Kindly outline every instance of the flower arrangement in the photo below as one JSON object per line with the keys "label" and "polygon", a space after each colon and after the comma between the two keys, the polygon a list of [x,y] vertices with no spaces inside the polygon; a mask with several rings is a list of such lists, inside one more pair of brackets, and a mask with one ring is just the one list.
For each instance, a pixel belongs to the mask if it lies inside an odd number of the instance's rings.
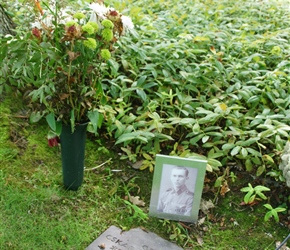
{"label": "flower arrangement", "polygon": [[38,12],[36,16],[36,22],[33,23],[30,38],[29,62],[34,66],[32,72],[24,79],[33,85],[33,89],[29,94],[33,101],[41,104],[37,106],[41,109],[31,115],[31,121],[37,121],[43,117],[45,117],[54,134],[60,134],[62,124],[70,124],[73,131],[76,124],[90,121],[95,133],[102,119],[97,110],[98,105],[105,99],[101,83],[108,65],[113,58],[114,50],[114,45],[122,35],[133,29],[134,25],[129,17],[123,15],[116,10],[108,7],[101,3],[95,3],[84,5],[80,11],[74,11],[73,7],[60,8],[56,2],[49,5],[44,2],[42,7],[39,1],[35,1]]}

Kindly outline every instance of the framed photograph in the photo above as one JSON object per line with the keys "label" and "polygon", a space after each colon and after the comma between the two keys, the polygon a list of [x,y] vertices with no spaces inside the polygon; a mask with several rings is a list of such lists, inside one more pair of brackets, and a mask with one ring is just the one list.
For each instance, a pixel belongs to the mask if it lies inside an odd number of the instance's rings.
{"label": "framed photograph", "polygon": [[203,187],[207,161],[205,160],[190,158],[184,158],[180,157],[163,155],[157,154],[153,180],[150,204],[149,215],[155,217],[172,220],[188,222],[193,222],[197,221]]}

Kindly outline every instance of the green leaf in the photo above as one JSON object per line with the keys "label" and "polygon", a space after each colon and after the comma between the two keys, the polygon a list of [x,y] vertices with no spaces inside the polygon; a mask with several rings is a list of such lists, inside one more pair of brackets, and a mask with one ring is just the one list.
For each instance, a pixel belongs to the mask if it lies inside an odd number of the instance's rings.
{"label": "green leaf", "polygon": [[276,222],[279,222],[279,217],[277,212],[275,209],[270,211],[272,214]]}
{"label": "green leaf", "polygon": [[262,192],[266,191],[270,191],[270,189],[264,186],[260,185],[257,186],[253,189],[256,191]]}
{"label": "green leaf", "polygon": [[286,208],[280,207],[278,207],[274,209],[278,212],[282,212],[286,211]]}
{"label": "green leaf", "polygon": [[240,191],[245,192],[249,192],[253,193],[254,192],[253,188],[249,187],[243,187],[245,188],[241,188]]}
{"label": "green leaf", "polygon": [[39,112],[32,112],[30,116],[30,121],[31,123],[35,123],[42,119],[42,118],[44,114],[42,114],[42,113],[38,111]]}
{"label": "green leaf", "polygon": [[253,168],[251,159],[249,158],[248,159],[247,158],[245,162],[246,170],[249,172],[251,172]]}
{"label": "green leaf", "polygon": [[[261,153],[254,149],[248,147],[246,148],[249,153],[255,156],[261,157]],[[253,162],[256,164],[257,164],[254,160],[253,158]]]}
{"label": "green leaf", "polygon": [[258,191],[256,191],[256,194],[261,198],[264,200],[268,199],[267,198],[264,194]]}
{"label": "green leaf", "polygon": [[268,221],[272,216],[272,212],[270,211],[266,213],[264,217],[264,221]]}
{"label": "green leaf", "polygon": [[264,138],[272,136],[274,133],[275,135],[275,131],[272,130],[274,129],[269,129],[267,130],[262,132],[257,135],[261,138]]}
{"label": "green leaf", "polygon": [[123,134],[119,137],[115,144],[119,144],[124,142],[128,142],[134,140],[138,140],[145,143],[148,143],[148,140],[156,136],[153,133],[149,132],[136,131],[134,132]]}
{"label": "green leaf", "polygon": [[252,143],[256,143],[260,138],[256,137],[257,138],[251,138],[245,141],[241,141],[238,145],[245,147],[254,144]]}
{"label": "green leaf", "polygon": [[274,164],[274,161],[272,157],[268,155],[266,155],[266,154],[262,156],[264,160],[270,163]]}
{"label": "green leaf", "polygon": [[5,44],[4,45],[0,47],[0,62],[2,62],[6,56],[8,51],[8,46],[9,45]]}
{"label": "green leaf", "polygon": [[[195,123],[197,121],[195,119],[191,118],[182,118],[179,123],[182,125],[191,125]],[[197,125],[198,127],[198,124]]]}
{"label": "green leaf", "polygon": [[248,204],[254,201],[255,197],[254,194],[252,197],[253,192],[251,192],[249,191],[244,197],[244,201],[247,205]]}
{"label": "green leaf", "polygon": [[265,165],[260,165],[262,166],[259,166],[256,172],[257,177],[258,176],[262,175],[265,171]]}
{"label": "green leaf", "polygon": [[206,135],[203,137],[202,138],[202,143],[206,143],[210,137]]}
{"label": "green leaf", "polygon": [[190,142],[192,145],[196,145],[196,144],[204,135],[205,134],[200,134],[196,136],[191,139],[190,138]]}
{"label": "green leaf", "polygon": [[259,165],[261,164],[261,160],[257,157],[252,157],[251,160],[254,164]]}
{"label": "green leaf", "polygon": [[274,209],[273,208],[270,204],[264,204],[263,206],[270,210]]}
{"label": "green leaf", "polygon": [[253,195],[249,197],[248,202],[249,203],[253,203],[255,201],[256,195]]}
{"label": "green leaf", "polygon": [[235,148],[235,144],[233,143],[227,143],[223,145],[222,148],[224,150],[228,150],[233,148],[234,146]]}
{"label": "green leaf", "polygon": [[218,170],[220,166],[221,167],[222,166],[221,162],[215,159],[209,159],[207,160],[209,165],[215,170]]}
{"label": "green leaf", "polygon": [[248,151],[244,148],[242,148],[240,152],[241,156],[244,158],[246,158],[248,154]]}
{"label": "green leaf", "polygon": [[233,156],[238,154],[241,148],[240,146],[237,146],[232,149],[230,154]]}
{"label": "green leaf", "polygon": [[215,187],[220,187],[221,186],[224,179],[224,177],[223,176],[219,176],[216,180],[214,186]]}
{"label": "green leaf", "polygon": [[221,114],[211,113],[213,114],[209,114],[205,117],[198,120],[199,125],[200,124],[211,123],[215,123],[218,118],[220,115]]}
{"label": "green leaf", "polygon": [[149,154],[145,153],[143,155],[144,158],[150,161],[152,161],[153,160],[151,156]]}
{"label": "green leaf", "polygon": [[247,103],[258,103],[260,101],[260,97],[258,96],[251,96],[247,101]]}
{"label": "green leaf", "polygon": [[99,127],[100,129],[102,122],[103,118],[102,114],[101,114],[96,110],[92,110],[94,111],[89,111],[88,113],[88,117],[93,126],[93,129],[96,134]]}
{"label": "green leaf", "polygon": [[[125,142],[131,141],[132,140],[137,139],[136,134],[134,133],[126,133],[128,134],[124,134],[119,137],[115,144],[119,144]],[[147,140],[144,142],[148,142]]]}
{"label": "green leaf", "polygon": [[138,85],[136,86],[141,87],[145,81],[147,77],[148,76],[142,76],[138,79],[137,84]]}
{"label": "green leaf", "polygon": [[136,92],[139,97],[142,97],[140,98],[144,101],[146,101],[147,97],[147,96],[143,89],[136,89]]}
{"label": "green leaf", "polygon": [[51,113],[46,116],[46,120],[49,126],[52,130],[52,131],[56,131],[56,122],[54,113]]}
{"label": "green leaf", "polygon": [[57,136],[60,136],[61,135],[62,127],[62,122],[60,121],[56,121],[56,128],[54,132]]}

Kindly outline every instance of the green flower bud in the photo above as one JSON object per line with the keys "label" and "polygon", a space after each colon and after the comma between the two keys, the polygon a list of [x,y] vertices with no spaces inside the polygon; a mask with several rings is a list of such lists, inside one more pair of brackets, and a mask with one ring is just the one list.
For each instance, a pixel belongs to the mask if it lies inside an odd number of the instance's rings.
{"label": "green flower bud", "polygon": [[83,31],[89,33],[87,34],[91,34],[95,33],[95,30],[93,26],[87,23],[88,24],[83,25],[82,28]]}
{"label": "green flower bud", "polygon": [[105,27],[103,28],[113,29],[114,27],[114,26],[113,22],[107,19],[103,20],[101,24]]}
{"label": "green flower bud", "polygon": [[70,27],[77,24],[77,22],[73,20],[69,21],[65,24],[66,27]]}
{"label": "green flower bud", "polygon": [[95,39],[91,38],[87,38],[87,40],[84,40],[83,44],[87,47],[93,50],[96,49],[97,45],[97,43]]}
{"label": "green flower bud", "polygon": [[94,29],[94,33],[96,33],[98,31],[99,27],[97,23],[92,21],[89,21],[87,24],[91,25]]}
{"label": "green flower bud", "polygon": [[108,60],[111,58],[111,54],[109,50],[107,49],[102,49],[100,53],[100,55],[103,59]]}
{"label": "green flower bud", "polygon": [[102,35],[103,39],[106,41],[111,41],[113,38],[113,33],[111,29],[105,28],[104,30],[103,28]]}
{"label": "green flower bud", "polygon": [[77,13],[76,13],[72,16],[75,18],[79,20],[85,18],[86,17],[83,13],[79,12]]}

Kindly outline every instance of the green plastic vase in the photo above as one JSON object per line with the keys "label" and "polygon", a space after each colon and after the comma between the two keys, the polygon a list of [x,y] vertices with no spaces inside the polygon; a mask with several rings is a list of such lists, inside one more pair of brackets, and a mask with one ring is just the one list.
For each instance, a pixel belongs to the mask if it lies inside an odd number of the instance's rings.
{"label": "green plastic vase", "polygon": [[76,191],[82,185],[84,173],[84,162],[85,150],[86,134],[88,122],[84,124],[76,125],[75,129],[72,134],[71,126],[63,124],[60,138],[61,148],[62,167],[63,177],[63,183],[66,190],[72,190]]}

